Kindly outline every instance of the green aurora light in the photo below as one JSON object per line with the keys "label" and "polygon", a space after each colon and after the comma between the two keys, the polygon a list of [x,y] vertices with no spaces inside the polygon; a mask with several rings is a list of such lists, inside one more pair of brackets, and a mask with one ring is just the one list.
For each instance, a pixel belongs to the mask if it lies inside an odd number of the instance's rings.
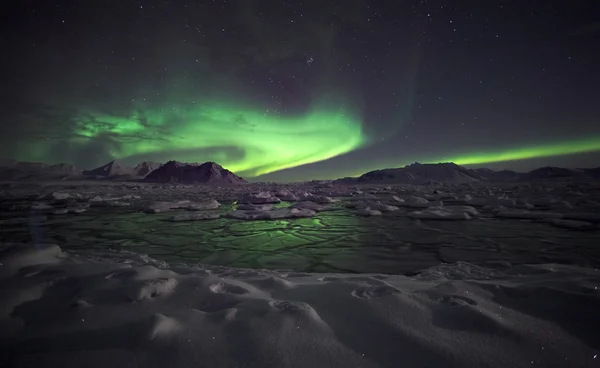
{"label": "green aurora light", "polygon": [[531,146],[500,151],[472,153],[463,155],[453,156],[442,161],[453,162],[459,165],[470,165],[492,163],[532,159],[546,157],[559,156],[584,153],[598,151],[600,151],[600,137],[576,140],[572,140],[564,142]]}
{"label": "green aurora light", "polygon": [[[127,115],[106,115],[90,113],[77,118],[76,137],[72,143],[84,144],[102,136],[114,136],[119,143],[112,154],[117,159],[160,155],[164,159],[174,159],[194,162],[210,160],[215,161],[232,171],[244,176],[253,177],[284,169],[325,160],[347,153],[361,147],[367,142],[358,115],[346,109],[313,109],[301,116],[286,116],[267,110],[245,109],[230,105],[205,104],[201,106],[180,107],[158,110],[139,110]],[[239,155],[229,153],[233,150],[242,151]],[[173,157],[167,157],[167,152]]]}

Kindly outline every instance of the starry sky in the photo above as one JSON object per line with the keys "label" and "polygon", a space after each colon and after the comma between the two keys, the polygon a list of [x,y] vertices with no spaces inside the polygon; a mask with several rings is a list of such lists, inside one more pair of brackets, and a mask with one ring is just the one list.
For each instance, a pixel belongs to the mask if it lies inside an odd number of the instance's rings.
{"label": "starry sky", "polygon": [[600,52],[596,51],[600,42],[600,1],[558,1],[494,0],[479,1],[257,0],[171,1],[88,0],[42,1],[25,0],[12,2],[2,11],[2,108],[0,112],[0,157],[25,161],[66,162],[88,170],[116,159],[132,164],[144,161],[216,162],[245,177],[256,180],[291,181],[355,176],[370,170],[401,166],[414,162],[450,161],[483,168],[524,170],[549,165],[572,167],[600,166]]}

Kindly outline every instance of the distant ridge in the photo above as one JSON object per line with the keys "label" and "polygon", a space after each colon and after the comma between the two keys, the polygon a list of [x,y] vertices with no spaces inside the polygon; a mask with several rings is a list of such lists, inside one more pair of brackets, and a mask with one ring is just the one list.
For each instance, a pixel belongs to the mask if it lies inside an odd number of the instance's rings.
{"label": "distant ridge", "polygon": [[355,181],[359,183],[364,182],[373,183],[377,182],[384,183],[410,183],[447,182],[461,183],[476,182],[482,180],[482,177],[474,171],[452,163],[426,164],[415,163],[401,168],[396,168],[370,171],[357,178]]}
{"label": "distant ridge", "polygon": [[370,171],[356,178],[345,178],[336,180],[335,183],[384,183],[389,184],[393,183],[420,184],[436,182],[453,183],[464,183],[484,181],[491,182],[562,181],[575,181],[600,180],[600,168],[586,169],[571,169],[552,167],[543,167],[524,173],[519,173],[509,170],[496,171],[484,168],[471,169],[451,163],[423,164],[416,163],[400,168],[394,168]]}
{"label": "distant ridge", "polygon": [[[9,159],[0,159],[0,180],[19,181],[86,180],[105,180],[122,181],[147,179],[147,181],[162,182],[239,184],[248,182],[215,162],[208,162],[201,164],[170,161],[165,164],[144,161],[133,167],[116,160],[91,170],[82,170],[70,164],[61,163],[53,165],[37,162],[20,162]],[[439,183],[505,182],[582,181],[600,181],[600,168],[571,169],[548,166],[522,173],[509,170],[496,171],[485,168],[470,169],[447,161],[448,163],[426,164],[415,163],[401,168],[392,168],[370,171],[356,178],[341,178],[332,182],[339,184],[390,184],[397,183],[416,184]]]}
{"label": "distant ridge", "polygon": [[43,163],[33,162],[19,162],[13,161],[5,162],[0,167],[0,179],[7,180],[59,180],[76,179],[82,177],[82,170],[72,165],[63,163],[51,165]]}

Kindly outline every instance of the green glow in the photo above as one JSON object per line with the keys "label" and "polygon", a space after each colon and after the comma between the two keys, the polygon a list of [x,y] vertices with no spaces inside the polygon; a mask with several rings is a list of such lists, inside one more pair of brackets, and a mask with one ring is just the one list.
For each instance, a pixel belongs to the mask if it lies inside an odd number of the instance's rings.
{"label": "green glow", "polygon": [[463,155],[453,156],[443,160],[447,162],[453,162],[459,165],[469,165],[501,162],[522,160],[546,157],[557,156],[600,151],[600,138],[590,138],[588,139],[575,140],[558,143],[531,146],[500,151],[473,153]]}
{"label": "green glow", "polygon": [[253,177],[284,169],[329,159],[356,149],[364,145],[366,141],[358,115],[342,109],[313,109],[301,116],[284,116],[272,111],[243,108],[233,105],[212,103],[189,107],[175,106],[168,109],[134,111],[128,115],[116,116],[88,113],[77,118],[76,141],[81,144],[103,136],[111,136],[119,142],[113,153],[115,158],[142,157],[146,155],[161,156],[163,161],[173,159],[192,162],[215,161],[232,171],[244,176]]}

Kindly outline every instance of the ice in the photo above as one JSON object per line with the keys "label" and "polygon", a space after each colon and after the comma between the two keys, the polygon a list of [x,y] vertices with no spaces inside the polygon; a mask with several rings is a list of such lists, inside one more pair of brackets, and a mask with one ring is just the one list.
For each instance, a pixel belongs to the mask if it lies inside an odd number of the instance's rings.
{"label": "ice", "polygon": [[320,204],[329,204],[337,202],[332,198],[324,195],[319,195],[307,192],[303,192],[305,193],[300,193],[299,196],[301,201],[309,201],[314,202]]}
{"label": "ice", "polygon": [[295,202],[300,200],[300,197],[289,191],[285,190],[281,190],[277,192],[276,191],[275,197],[279,198],[282,201]]}
{"label": "ice", "polygon": [[583,230],[588,229],[594,229],[596,228],[592,223],[585,221],[569,220],[556,218],[552,218],[547,221],[551,224],[558,227],[562,227],[572,229],[579,229]]}
{"label": "ice", "polygon": [[426,199],[421,197],[413,196],[407,196],[409,197],[402,198],[404,202],[399,202],[396,198],[396,202],[397,200],[399,206],[414,207],[427,207],[431,206],[431,202]]}
{"label": "ice", "polygon": [[192,211],[196,211],[211,210],[219,208],[221,205],[219,202],[213,199],[208,199],[210,200],[204,200],[204,201],[182,204],[184,205],[177,207],[179,208],[188,210]]}
{"label": "ice", "polygon": [[62,200],[66,199],[70,197],[70,195],[69,193],[61,192],[53,192],[43,196],[42,197],[42,198],[47,199],[58,200]]}
{"label": "ice", "polygon": [[217,213],[212,213],[203,212],[199,213],[190,213],[175,215],[170,218],[170,221],[174,222],[191,221],[204,220],[208,220],[217,219],[221,217],[221,214]]}
{"label": "ice", "polygon": [[31,209],[37,211],[49,211],[54,209],[54,207],[46,203],[34,203],[31,205]]}
{"label": "ice", "polygon": [[280,199],[276,197],[273,197],[270,193],[266,192],[261,192],[257,193],[250,193],[244,194],[244,196],[240,199],[239,203],[248,204],[262,204],[279,203]]}
{"label": "ice", "polygon": [[359,203],[356,207],[356,209],[361,210],[372,210],[382,212],[388,212],[397,211],[399,208],[395,206],[383,204],[375,202],[362,202],[364,203]]}
{"label": "ice", "polygon": [[291,206],[292,208],[305,209],[314,210],[312,211],[318,212],[327,211],[336,209],[335,207],[319,204],[311,201],[305,200],[306,201],[301,201],[296,203]]}
{"label": "ice", "polygon": [[162,202],[158,202],[154,203],[147,207],[146,212],[151,213],[158,213],[170,211],[174,209],[182,208],[184,206],[188,205],[190,201],[188,200],[184,200],[182,201]]}
{"label": "ice", "polygon": [[226,217],[234,219],[247,220],[267,220],[291,218],[296,218],[311,217],[316,215],[315,211],[309,209],[287,208],[280,208],[267,211],[261,210],[237,210],[226,213]]}
{"label": "ice", "polygon": [[269,211],[273,209],[275,205],[271,204],[239,204],[237,207],[238,210],[252,210],[265,211]]}
{"label": "ice", "polygon": [[146,208],[146,212],[151,213],[157,213],[166,212],[177,209],[183,209],[193,211],[211,210],[219,207],[220,203],[213,199],[208,199],[197,202],[192,202],[189,200],[184,200],[164,202],[156,202],[150,205]]}
{"label": "ice", "polygon": [[551,219],[549,218],[558,219],[565,217],[559,213],[536,211],[520,210],[500,209],[496,214],[496,216],[500,217],[516,219]]}
{"label": "ice", "polygon": [[356,214],[362,216],[378,216],[382,215],[382,212],[381,211],[368,208],[364,208],[356,211]]}
{"label": "ice", "polygon": [[412,218],[418,219],[435,220],[470,220],[471,216],[468,212],[463,209],[458,208],[454,209],[443,207],[431,207],[425,210],[423,210],[410,212],[408,216]]}

